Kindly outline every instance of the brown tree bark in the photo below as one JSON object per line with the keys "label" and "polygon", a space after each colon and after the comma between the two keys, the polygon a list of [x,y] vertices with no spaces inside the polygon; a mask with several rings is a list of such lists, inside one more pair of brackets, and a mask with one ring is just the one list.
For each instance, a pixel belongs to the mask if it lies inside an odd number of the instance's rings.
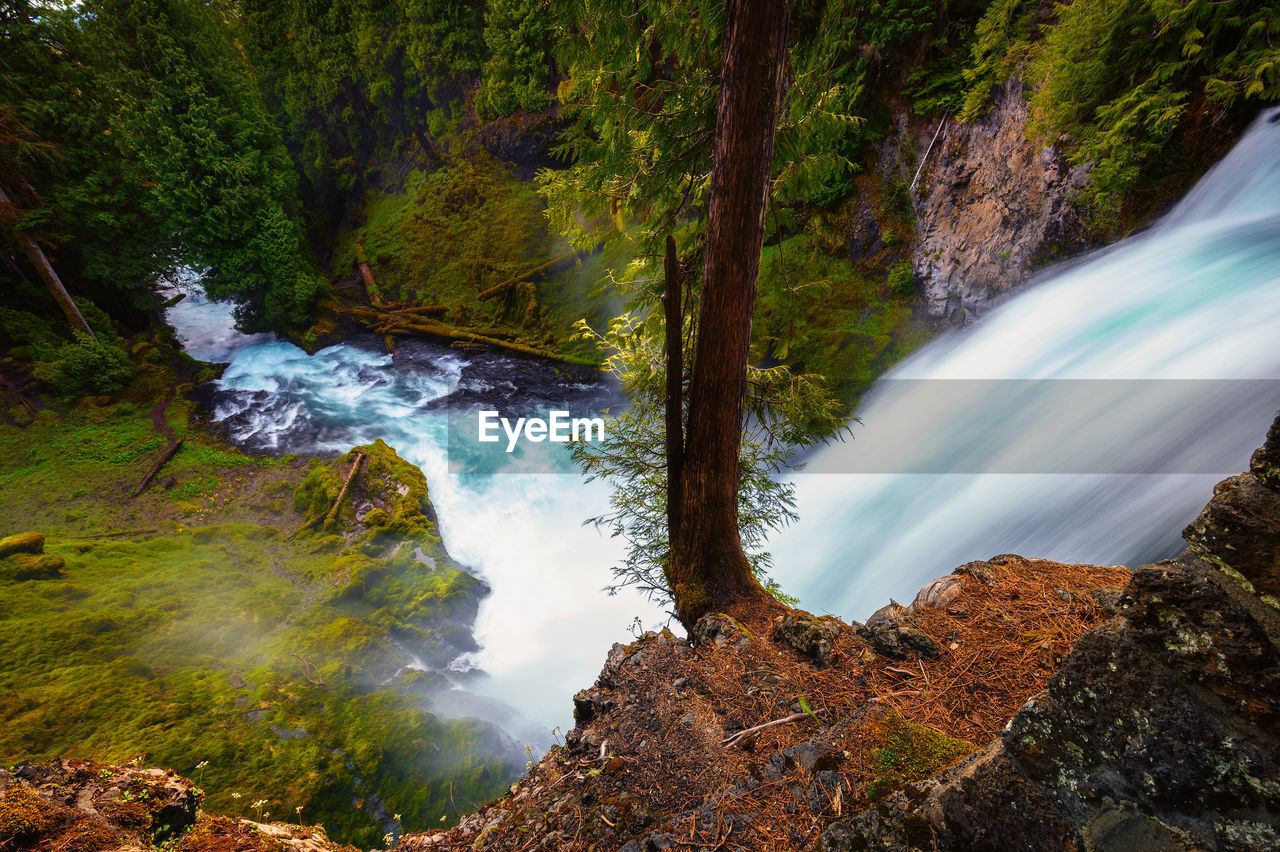
{"label": "brown tree bark", "polygon": [[728,0],[709,203],[704,274],[688,406],[687,430],[680,481],[680,515],[669,566],[677,615],[688,628],[711,609],[732,609],[736,603],[766,594],[754,577],[741,547],[737,513],[738,472],[745,376],[763,232],[763,221],[774,143],[791,0]]}
{"label": "brown tree bark", "polygon": [[[83,333],[96,340],[96,336],[84,318],[37,242],[29,235],[12,225],[11,230],[20,245],[43,280],[73,329]],[[0,204],[12,207],[12,203],[4,189],[0,185]]]}
{"label": "brown tree bark", "polygon": [[666,240],[665,263],[665,292],[663,298],[665,315],[666,385],[666,458],[668,478],[667,508],[669,541],[674,541],[680,527],[682,462],[683,456],[682,407],[683,362],[683,347],[682,342],[683,316],[681,300],[681,275],[674,238],[668,234]]}

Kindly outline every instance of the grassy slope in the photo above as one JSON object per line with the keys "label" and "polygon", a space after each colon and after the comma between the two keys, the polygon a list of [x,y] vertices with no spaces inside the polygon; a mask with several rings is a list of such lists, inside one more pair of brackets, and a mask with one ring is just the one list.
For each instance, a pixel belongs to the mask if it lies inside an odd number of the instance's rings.
{"label": "grassy slope", "polygon": [[[163,382],[145,375],[121,400],[105,405],[86,403],[61,415],[45,412],[27,427],[0,426],[0,534],[36,529],[48,536],[47,552],[66,559],[64,577],[0,584],[0,758],[8,762],[61,755],[124,762],[136,759],[190,773],[209,793],[208,809],[217,813],[290,816],[301,806],[304,821],[324,823],[335,837],[374,846],[385,830],[371,815],[374,794],[409,827],[428,828],[495,793],[515,768],[501,760],[495,732],[480,723],[440,720],[426,711],[431,676],[413,672],[385,684],[406,659],[393,640],[430,647],[433,625],[446,633],[476,605],[480,585],[449,561],[428,517],[379,516],[380,528],[339,535],[355,518],[343,516],[336,527],[285,540],[303,521],[293,506],[332,499],[332,483],[350,467],[350,459],[329,463],[248,458],[192,427],[188,403],[170,404],[167,423],[187,441],[147,493],[132,502],[124,497],[148,470],[163,440],[147,416]],[[410,547],[389,561],[378,558],[406,529],[437,562],[433,569],[413,560]],[[386,475],[418,473],[384,447],[370,449]],[[118,537],[89,537],[119,530],[133,530]],[[248,803],[269,801],[255,812]]]}

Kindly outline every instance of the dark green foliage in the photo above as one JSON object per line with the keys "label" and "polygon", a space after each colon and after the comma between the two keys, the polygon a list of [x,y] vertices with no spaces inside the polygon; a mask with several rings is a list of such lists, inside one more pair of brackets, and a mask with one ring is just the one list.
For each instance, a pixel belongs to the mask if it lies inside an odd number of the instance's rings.
{"label": "dark green foliage", "polygon": [[1214,2],[1207,0],[1081,0],[1055,6],[1056,22],[1047,22],[1025,4],[1002,0],[991,5],[978,28],[964,117],[980,114],[994,86],[1020,68],[1033,86],[1031,132],[1048,140],[1066,134],[1073,163],[1091,166],[1087,200],[1098,224],[1115,227],[1122,205],[1148,164],[1160,163],[1177,128],[1207,112],[1222,117],[1243,102],[1263,103],[1280,98],[1280,6],[1266,2]]}
{"label": "dark green foliage", "polygon": [[894,266],[890,271],[888,278],[889,288],[896,294],[906,296],[914,293],[916,289],[916,279],[910,262],[904,261]]}
{"label": "dark green foliage", "polygon": [[27,204],[20,225],[57,246],[52,259],[73,291],[90,294],[115,312],[152,306],[154,280],[180,265],[209,270],[205,281],[212,295],[239,301],[244,325],[275,328],[305,318],[321,284],[306,260],[296,215],[293,172],[225,22],[212,7],[189,0],[96,0],[64,8],[44,8],[40,15],[19,14],[3,17],[0,102],[11,106],[37,139],[51,143],[55,155],[38,164],[29,181],[38,199]]}
{"label": "dark green foliage", "polygon": [[136,374],[137,368],[121,347],[100,338],[96,340],[78,333],[74,341],[60,346],[45,360],[38,360],[33,370],[35,377],[53,386],[63,397],[75,398],[88,394],[110,394],[125,386]]}
{"label": "dark green foliage", "polygon": [[518,108],[532,113],[544,110],[553,103],[554,98],[547,88],[550,71],[548,59],[552,42],[550,0],[490,0],[485,13],[484,41],[489,56],[482,69],[482,87],[476,96],[476,107],[482,118],[488,119],[511,114]]}
{"label": "dark green foliage", "polygon": [[483,58],[483,3],[478,0],[373,0],[357,4],[334,0],[300,3],[284,0],[244,0],[237,28],[268,104],[303,182],[303,196],[313,237],[327,242],[344,215],[348,192],[363,186],[366,172],[379,157],[409,138],[432,147],[430,136],[441,135],[452,123],[466,82],[478,72]]}
{"label": "dark green foliage", "polygon": [[80,333],[72,333],[69,340],[54,331],[45,320],[29,312],[0,307],[0,329],[9,340],[23,345],[32,364],[34,376],[48,385],[60,396],[66,399],[75,399],[81,396],[110,394],[126,386],[137,373],[137,367],[125,351],[117,332],[107,315],[93,303],[81,299],[76,302],[97,336],[96,340]]}

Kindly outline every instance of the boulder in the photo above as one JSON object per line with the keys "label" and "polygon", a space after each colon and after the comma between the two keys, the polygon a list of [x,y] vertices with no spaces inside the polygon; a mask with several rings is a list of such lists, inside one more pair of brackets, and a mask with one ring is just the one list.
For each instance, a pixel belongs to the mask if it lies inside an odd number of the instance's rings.
{"label": "boulder", "polygon": [[0,559],[6,558],[12,555],[21,553],[35,555],[42,554],[44,550],[45,538],[40,532],[25,532],[0,539]]}
{"label": "boulder", "polygon": [[772,637],[774,641],[792,648],[821,667],[831,663],[834,644],[847,627],[834,617],[820,617],[793,610],[773,621]]}

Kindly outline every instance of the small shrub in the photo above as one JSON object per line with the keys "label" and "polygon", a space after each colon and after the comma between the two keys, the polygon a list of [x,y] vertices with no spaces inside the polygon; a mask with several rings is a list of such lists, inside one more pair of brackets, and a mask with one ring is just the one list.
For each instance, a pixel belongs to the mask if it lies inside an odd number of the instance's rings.
{"label": "small shrub", "polygon": [[124,387],[136,374],[136,368],[120,346],[77,333],[75,341],[59,346],[50,359],[37,362],[32,372],[39,379],[54,387],[60,395],[72,399],[91,394],[110,394]]}
{"label": "small shrub", "polygon": [[891,268],[888,278],[889,289],[896,295],[907,296],[914,294],[918,285],[910,262],[904,261]]}

